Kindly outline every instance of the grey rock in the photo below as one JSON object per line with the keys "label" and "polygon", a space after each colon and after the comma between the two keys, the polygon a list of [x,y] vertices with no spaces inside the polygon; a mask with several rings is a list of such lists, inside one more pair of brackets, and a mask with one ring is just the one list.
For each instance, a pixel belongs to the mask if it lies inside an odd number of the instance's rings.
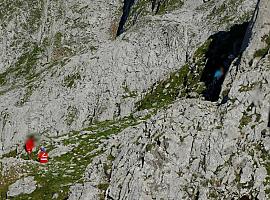
{"label": "grey rock", "polygon": [[[109,2],[102,0],[95,2],[77,0],[68,2],[56,1],[47,1],[41,19],[36,25],[37,29],[30,33],[26,32],[20,24],[31,11],[26,12],[24,7],[10,15],[5,15],[0,30],[4,35],[0,42],[2,58],[0,58],[0,75],[9,72],[0,87],[1,100],[0,105],[0,155],[11,150],[14,144],[22,142],[28,132],[40,132],[48,137],[64,135],[73,130],[82,130],[94,122],[112,119],[117,120],[130,115],[138,120],[136,125],[126,128],[116,135],[100,140],[99,147],[91,153],[103,152],[94,158],[85,171],[82,183],[76,183],[70,187],[69,200],[110,199],[237,199],[245,195],[261,200],[268,199],[269,183],[269,141],[270,57],[269,50],[262,56],[254,58],[254,53],[268,45],[261,38],[270,33],[269,0],[251,0],[236,1],[232,0],[217,0],[207,1],[187,0],[179,7],[159,13],[158,6],[143,0],[136,0],[125,26],[125,32],[115,39],[116,20],[120,18],[118,11],[123,5],[123,1],[115,1]],[[152,109],[137,111],[137,104],[163,80],[167,78],[186,63],[191,62],[195,52],[210,36],[220,31],[227,30],[231,25],[244,22],[255,9],[254,14],[242,45],[243,53],[234,59],[224,82],[219,100],[215,102],[206,101],[196,92],[191,92],[188,98],[181,97],[166,107],[156,110]],[[39,54],[32,72],[39,77],[33,78],[9,71],[24,54],[32,50],[34,41],[41,47],[48,38],[50,44],[44,47],[45,51]],[[26,185],[34,181],[32,176],[18,181],[9,188],[9,196],[35,191],[36,184],[30,185],[31,191],[25,189]],[[60,145],[50,152],[50,157],[57,157],[71,151],[73,147]],[[12,44],[21,40],[31,42],[28,49],[22,46],[13,53]],[[87,138],[88,134],[95,134],[95,131],[79,131],[80,138]],[[73,136],[67,135],[54,140],[59,142]],[[64,9],[64,16],[56,17],[60,8]],[[155,1],[167,7],[168,1]],[[166,84],[162,91],[169,91],[170,85]],[[72,166],[66,173],[72,173],[76,168]],[[19,32],[25,33],[16,41]],[[223,93],[226,93],[227,100],[223,102]],[[141,120],[148,115],[152,115],[148,120]],[[4,171],[12,165],[5,164]],[[17,22],[12,15],[19,15]],[[56,199],[58,194],[52,194]]]}
{"label": "grey rock", "polygon": [[[270,85],[266,80],[270,80],[269,73],[270,66],[269,53],[251,66],[246,61],[252,59],[255,51],[266,46],[257,42],[258,36],[251,36],[247,47],[240,62],[241,70],[236,70],[237,63],[232,63],[231,74],[226,77],[224,88],[229,88],[229,100],[224,104],[217,106],[217,103],[207,102],[200,99],[187,99],[179,100],[165,109],[160,111],[149,119],[146,123],[142,123],[132,128],[128,128],[116,136],[108,140],[106,144],[108,151],[103,155],[96,158],[86,171],[85,180],[87,187],[83,187],[81,191],[91,194],[95,194],[88,190],[90,184],[95,188],[97,184],[108,180],[109,186],[104,193],[107,198],[120,199],[225,199],[238,198],[245,195],[255,197],[261,200],[268,199],[268,195],[265,191],[269,187],[265,182],[268,176],[265,163],[269,162],[267,155],[270,151],[267,142],[269,138],[268,132]],[[259,3],[258,8],[263,7],[262,11],[259,10],[258,19],[255,23],[251,32],[257,35],[265,34],[270,29],[267,24],[261,33],[259,27],[270,18],[270,13],[264,10],[269,4],[266,0]],[[107,161],[103,159],[110,153],[112,148],[116,159],[112,162],[111,177],[107,180],[102,167]],[[263,137],[261,132],[265,132]]]}
{"label": "grey rock", "polygon": [[[21,35],[22,39],[41,46],[45,43],[44,52],[39,54],[40,58],[33,69],[33,77],[27,77],[32,80],[29,84],[25,78],[16,76],[12,73],[5,75],[22,56],[33,49],[35,45],[29,45],[28,49],[18,48],[16,56],[12,54],[12,48],[9,48],[17,36],[14,29],[15,21],[4,18],[4,24],[1,29],[5,32],[14,32],[14,38],[7,34],[3,39],[2,54],[6,55],[1,63],[1,70],[4,74],[4,85],[0,87],[1,98],[0,111],[1,115],[0,127],[1,131],[0,154],[9,151],[14,144],[22,142],[28,133],[46,133],[50,136],[56,136],[64,134],[72,130],[77,130],[87,126],[96,120],[101,121],[129,115],[135,108],[135,103],[142,99],[149,88],[155,83],[163,79],[169,74],[180,68],[194,52],[210,35],[235,23],[241,23],[242,16],[246,16],[248,12],[253,10],[255,0],[246,0],[233,6],[232,18],[229,24],[225,21],[218,24],[216,23],[223,20],[224,16],[211,16],[215,3],[219,8],[227,4],[224,0],[205,3],[189,0],[180,8],[170,13],[163,15],[150,15],[138,17],[138,21],[125,33],[121,35],[115,40],[111,40],[110,26],[120,17],[117,13],[122,4],[117,1],[110,2],[104,1],[91,2],[78,0],[64,3],[60,1],[53,2],[48,1],[40,22],[36,21],[38,29],[34,31],[34,40],[27,38],[29,34]],[[25,7],[11,15],[24,16]],[[64,10],[63,16],[56,18],[58,10]],[[17,32],[24,32],[24,28],[18,25]],[[72,53],[58,54],[60,50]],[[70,50],[66,50],[65,45],[68,45]],[[92,51],[92,45],[97,49]],[[9,59],[15,63],[8,63]],[[47,24],[46,20],[53,23]],[[151,9],[147,3],[147,9]],[[47,46],[46,40],[50,40]],[[46,29],[43,34],[42,29]],[[57,42],[57,38],[62,40]]]}
{"label": "grey rock", "polygon": [[58,147],[50,151],[49,156],[53,158],[53,157],[57,157],[62,155],[65,154],[73,149],[73,148],[74,147],[70,146],[59,145]]}
{"label": "grey rock", "polygon": [[36,182],[33,177],[29,176],[31,177],[26,177],[18,180],[13,184],[9,186],[9,190],[7,194],[8,196],[13,197],[22,194],[29,194],[36,190]]}

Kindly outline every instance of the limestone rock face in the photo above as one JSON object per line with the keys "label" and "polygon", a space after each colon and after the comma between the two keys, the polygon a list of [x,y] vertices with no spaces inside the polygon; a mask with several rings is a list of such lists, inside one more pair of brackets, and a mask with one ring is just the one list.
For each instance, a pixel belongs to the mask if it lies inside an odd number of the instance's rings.
{"label": "limestone rock face", "polygon": [[270,16],[269,9],[270,11],[270,6],[269,2],[265,1],[258,1],[256,10],[253,15],[253,17],[250,23],[249,29],[247,32],[246,36],[246,40],[244,44],[243,43],[244,47],[248,46],[247,51],[246,50],[244,55],[246,58],[248,63],[254,56],[254,53],[259,50],[266,47],[266,37],[269,36],[270,22]]}
{"label": "limestone rock face", "polygon": [[[3,33],[13,33],[4,35],[2,39],[2,55],[0,81],[1,86],[0,123],[1,134],[0,153],[10,150],[14,144],[22,142],[26,135],[30,133],[38,133],[49,136],[56,136],[64,134],[72,130],[77,130],[86,127],[94,122],[127,116],[135,110],[135,105],[153,85],[184,65],[191,58],[194,51],[199,46],[212,34],[219,30],[225,29],[236,23],[243,23],[254,9],[255,0],[247,0],[239,2],[229,1],[200,2],[188,0],[177,7],[163,7],[169,11],[156,14],[152,12],[141,15],[126,33],[121,34],[117,39],[112,41],[118,26],[116,22],[120,19],[122,3],[118,1],[109,2],[99,1],[93,3],[88,1],[72,1],[68,2],[54,1],[47,1],[41,5],[29,2],[22,3],[18,0],[17,4],[9,6],[10,2],[6,1],[1,10],[8,10],[2,18],[3,24],[1,28]],[[142,5],[139,0],[134,8],[149,9],[149,2]],[[229,21],[226,19],[229,11],[231,16]],[[17,52],[13,54],[12,44]]]}
{"label": "limestone rock face", "polygon": [[13,184],[9,186],[8,196],[13,197],[22,194],[29,194],[33,192],[36,188],[36,181],[34,181],[34,177],[26,177],[17,181]]}
{"label": "limestone rock face", "polygon": [[[71,190],[70,199],[87,199],[89,195],[93,196],[102,193],[106,199],[238,199],[242,198],[263,200],[269,198],[269,151],[269,142],[270,136],[269,127],[270,73],[270,56],[269,51],[254,64],[250,66],[246,61],[247,57],[254,60],[254,54],[258,49],[265,48],[266,44],[258,42],[258,36],[268,34],[270,30],[267,22],[270,12],[265,11],[269,5],[269,1],[260,1],[257,7],[258,20],[253,21],[252,35],[247,48],[238,62],[233,62],[230,73],[225,80],[225,84],[231,82],[227,101],[221,104],[208,102],[198,99],[189,99],[179,100],[167,108],[157,113],[146,122],[125,130],[107,141],[103,148],[108,150],[102,156],[98,157],[89,165],[85,175],[85,186],[75,185]],[[103,190],[95,191],[88,190],[92,186],[97,187],[102,183],[107,183],[108,187]],[[76,198],[76,191],[79,187],[84,195]],[[107,157],[111,155],[115,158],[110,165]],[[103,169],[107,165],[111,166],[109,172]],[[266,24],[262,29],[262,22]],[[242,70],[237,70],[240,65]]]}
{"label": "limestone rock face", "polygon": [[[208,0],[160,0],[90,1],[86,0],[64,1],[42,1],[36,4],[31,1],[16,1],[11,7],[11,1],[5,0],[0,10],[6,10],[5,14],[0,13],[1,31],[4,37],[0,39],[1,52],[0,67],[0,156],[7,157],[0,162],[0,169],[7,173],[11,171],[8,164],[11,159],[17,164],[26,162],[25,166],[32,166],[23,174],[28,176],[10,185],[7,195],[11,197],[23,194],[30,198],[82,200],[110,199],[129,200],[157,200],[254,199],[264,200],[270,198],[270,143],[270,72],[270,15],[269,0]],[[27,162],[23,155],[12,156],[14,145],[22,142],[28,133],[39,133],[49,153],[49,162],[42,166],[46,173],[45,178],[39,172],[33,177],[29,175],[41,167],[35,160]],[[238,54],[232,56],[216,101],[206,101],[206,81],[202,80],[202,70],[214,68],[207,75],[213,73],[217,66],[209,61],[214,58],[222,60],[234,53],[224,51],[230,46],[223,41],[232,42],[231,48]],[[233,43],[234,35],[242,37],[243,41]],[[246,27],[244,22],[249,22],[248,28],[243,31],[234,27]],[[51,191],[43,195],[39,192],[49,187]],[[129,6],[128,17],[124,8]],[[217,43],[223,40],[222,47]],[[2,197],[1,186],[0,181],[0,197]]]}
{"label": "limestone rock face", "polygon": [[[1,56],[0,61],[0,91],[1,99],[0,111],[1,115],[0,120],[1,134],[0,155],[6,147],[10,147],[14,144],[22,141],[26,134],[41,132],[46,132],[51,129],[49,134],[57,135],[60,131],[53,123],[60,120],[63,116],[63,122],[70,124],[79,116],[77,109],[72,105],[64,105],[64,99],[68,99],[72,100],[76,96],[83,101],[88,101],[84,97],[76,95],[73,90],[78,81],[83,79],[83,69],[78,66],[74,66],[82,59],[81,55],[87,52],[87,54],[84,58],[88,61],[91,56],[105,43],[110,42],[115,36],[114,30],[118,19],[118,11],[121,6],[121,1],[96,1],[94,2],[82,0],[74,1],[23,1],[19,0],[15,2],[6,0],[0,5],[1,13],[0,21],[1,19],[0,31],[1,37],[0,42],[1,48],[0,52]],[[61,68],[71,61],[73,67],[66,71],[66,67]],[[63,106],[67,108],[66,112],[67,116],[61,111]],[[91,91],[95,89],[88,84]],[[63,80],[55,80],[60,76]],[[90,95],[86,92],[85,96]],[[74,57],[73,61],[69,60]],[[97,102],[90,101],[94,104]],[[64,87],[66,91],[62,91]]]}

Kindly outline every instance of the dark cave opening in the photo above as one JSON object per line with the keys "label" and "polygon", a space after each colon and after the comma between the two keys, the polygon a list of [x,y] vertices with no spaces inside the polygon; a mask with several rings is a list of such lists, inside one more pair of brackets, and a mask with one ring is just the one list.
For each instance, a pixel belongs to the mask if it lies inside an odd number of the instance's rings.
{"label": "dark cave opening", "polygon": [[241,54],[243,49],[241,49],[242,45],[246,32],[249,23],[247,22],[241,24],[237,24],[231,27],[229,31],[221,31],[215,34],[210,37],[211,41],[210,45],[205,56],[207,61],[201,77],[201,81],[205,83],[206,89],[203,94],[205,100],[212,101],[217,101],[219,97],[225,77],[233,60]]}
{"label": "dark cave opening", "polygon": [[127,20],[132,7],[135,1],[136,0],[124,0],[123,12],[118,26],[117,35],[118,36],[120,35],[125,31],[124,26]]}

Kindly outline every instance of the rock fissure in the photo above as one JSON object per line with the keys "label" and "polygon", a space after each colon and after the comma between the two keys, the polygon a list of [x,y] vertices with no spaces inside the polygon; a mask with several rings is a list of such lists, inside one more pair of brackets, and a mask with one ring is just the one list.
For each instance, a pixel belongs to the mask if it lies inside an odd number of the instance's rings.
{"label": "rock fissure", "polygon": [[135,1],[136,0],[124,0],[123,10],[122,11],[122,15],[119,23],[117,32],[117,36],[121,35],[125,30],[125,24],[129,16],[129,14],[133,5]]}

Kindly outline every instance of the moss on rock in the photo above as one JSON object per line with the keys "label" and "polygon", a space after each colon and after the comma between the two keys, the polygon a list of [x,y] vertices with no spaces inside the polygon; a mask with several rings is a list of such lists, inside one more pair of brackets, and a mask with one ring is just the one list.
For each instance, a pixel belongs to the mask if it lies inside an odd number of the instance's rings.
{"label": "moss on rock", "polygon": [[178,98],[183,97],[188,97],[190,93],[195,93],[199,95],[205,90],[204,84],[200,82],[200,80],[206,60],[205,55],[208,49],[212,39],[209,39],[196,50],[194,54],[192,63],[188,63],[175,72],[171,73],[168,78],[165,79],[154,85],[150,90],[144,97],[143,99],[136,104],[138,110],[141,110],[153,108],[160,108],[170,104]]}
{"label": "moss on rock", "polygon": [[270,48],[270,33],[269,35],[265,35],[262,39],[262,41],[267,45],[263,48],[259,49],[254,53],[254,57],[261,57],[265,56],[268,52]]}
{"label": "moss on rock", "polygon": [[[23,194],[16,197],[15,199],[51,199],[57,194],[57,199],[63,200],[68,197],[69,187],[74,184],[82,182],[86,167],[90,164],[93,158],[103,153],[103,149],[99,149],[99,145],[103,142],[104,138],[108,138],[110,136],[118,133],[127,127],[136,125],[142,120],[147,120],[142,118],[136,119],[130,116],[114,122],[114,120],[101,122],[94,124],[80,131],[74,131],[68,134],[67,138],[60,139],[62,145],[67,145],[75,147],[70,151],[57,157],[49,158],[49,162],[45,165],[41,165],[38,163],[31,162],[28,168],[27,176],[34,176],[38,186],[34,192],[30,194]],[[2,185],[0,183],[0,194],[5,197],[9,185],[13,183],[18,178],[14,178],[13,182],[7,182]],[[108,171],[115,157],[110,154],[107,159],[109,164],[105,167]],[[55,145],[49,141],[43,143],[47,147],[50,157],[50,150],[54,148]],[[110,183],[105,182],[96,186],[104,192]],[[81,133],[85,131],[91,131],[91,134]],[[14,156],[13,153],[5,156]],[[104,195],[102,191],[101,196]]]}

